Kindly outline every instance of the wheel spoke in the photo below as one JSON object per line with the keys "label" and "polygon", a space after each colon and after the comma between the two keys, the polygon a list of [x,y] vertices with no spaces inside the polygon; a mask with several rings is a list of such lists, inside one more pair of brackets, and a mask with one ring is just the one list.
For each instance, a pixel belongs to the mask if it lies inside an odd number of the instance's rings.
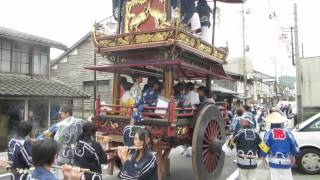
{"label": "wheel spoke", "polygon": [[202,153],[203,157],[209,150],[209,148],[205,148]]}
{"label": "wheel spoke", "polygon": [[213,129],[211,124],[211,120],[208,125],[207,131],[208,129],[209,133],[209,138],[212,139],[212,133]]}
{"label": "wheel spoke", "polygon": [[212,155],[213,154],[209,153],[209,159],[208,163],[209,161],[208,172],[212,171],[211,170],[212,164]]}
{"label": "wheel spoke", "polygon": [[205,138],[203,138],[205,143],[210,144],[209,138],[203,137]]}

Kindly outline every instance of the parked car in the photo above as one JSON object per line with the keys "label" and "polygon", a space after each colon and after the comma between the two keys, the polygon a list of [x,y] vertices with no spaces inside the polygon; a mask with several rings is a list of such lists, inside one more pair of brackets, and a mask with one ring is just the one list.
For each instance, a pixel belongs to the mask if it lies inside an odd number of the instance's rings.
{"label": "parked car", "polygon": [[300,151],[297,157],[296,163],[298,168],[303,172],[309,174],[316,174],[320,173],[320,113],[318,113],[300,124],[298,124],[293,130],[292,128],[292,132],[297,141],[299,148],[300,146]]}

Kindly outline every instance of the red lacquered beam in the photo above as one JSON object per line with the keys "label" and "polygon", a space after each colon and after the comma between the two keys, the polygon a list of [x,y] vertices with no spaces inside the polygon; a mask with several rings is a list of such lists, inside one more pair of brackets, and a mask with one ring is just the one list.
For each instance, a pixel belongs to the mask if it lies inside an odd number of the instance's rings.
{"label": "red lacquered beam", "polygon": [[144,109],[153,109],[164,110],[168,110],[168,108],[160,107],[154,107],[146,106],[148,107],[144,107]]}
{"label": "red lacquered beam", "polygon": [[142,112],[143,115],[150,116],[167,116],[167,114],[161,113],[145,112]]}
{"label": "red lacquered beam", "polygon": [[180,117],[184,117],[193,116],[195,114],[191,113],[188,113],[184,114],[177,114],[176,116]]}

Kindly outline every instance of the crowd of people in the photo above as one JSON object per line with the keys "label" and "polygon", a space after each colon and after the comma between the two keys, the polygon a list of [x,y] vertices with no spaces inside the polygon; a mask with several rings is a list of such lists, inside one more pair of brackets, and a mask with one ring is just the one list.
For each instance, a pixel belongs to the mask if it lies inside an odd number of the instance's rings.
{"label": "crowd of people", "polygon": [[[35,139],[30,138],[32,131],[32,125],[27,121],[21,121],[17,127],[17,135],[8,142],[8,164],[12,173],[12,179],[19,179],[23,180],[32,179],[46,180],[67,179],[85,179],[102,180],[102,174],[101,165],[107,164],[106,147],[108,140],[103,139],[97,142],[96,133],[96,125],[90,122],[75,118],[71,106],[63,105],[58,113],[61,120]],[[298,151],[297,145],[291,133],[283,127],[286,120],[281,109],[272,109],[269,113],[266,108],[261,106],[257,108],[239,103],[234,103],[229,107],[232,118],[231,128],[233,135],[230,142],[230,146],[235,146],[237,151],[237,164],[240,170],[240,179],[255,179],[258,158],[262,158],[264,163],[268,159],[272,179],[292,179],[291,166]],[[126,78],[122,77],[120,90],[121,103],[126,104],[132,101],[137,110],[132,115],[129,125],[123,129],[124,146],[119,146],[117,152],[121,162],[119,177],[123,179],[157,180],[157,165],[155,152],[152,151],[152,137],[147,127],[142,125],[143,117],[141,112],[147,110],[143,106],[156,106],[158,98],[162,93],[162,85],[160,81],[151,77],[142,89],[142,76],[137,74],[132,77],[133,83],[129,83]],[[203,103],[214,103],[212,93],[205,87],[189,82],[180,81],[174,87],[174,95],[177,107],[183,107],[196,108]],[[258,127],[265,122],[271,123],[270,130],[265,134],[264,138],[260,138]],[[188,146],[183,146],[181,154],[186,156],[190,155]],[[50,170],[54,169],[54,173]]]}
{"label": "crowd of people", "polygon": [[[237,163],[239,170],[239,176],[240,180],[252,180],[256,179],[256,171],[258,159],[262,159],[263,164],[268,165],[270,169],[271,180],[293,180],[291,168],[295,163],[295,156],[299,151],[299,149],[295,139],[290,130],[284,127],[288,119],[282,109],[277,108],[273,108],[268,112],[265,107],[258,107],[257,109],[252,106],[243,105],[239,104],[234,110],[235,114],[233,117],[231,128],[233,134],[229,142],[229,147],[231,148],[236,147],[237,157]],[[265,123],[270,124],[270,129],[265,134],[263,138],[260,137],[260,126]]]}

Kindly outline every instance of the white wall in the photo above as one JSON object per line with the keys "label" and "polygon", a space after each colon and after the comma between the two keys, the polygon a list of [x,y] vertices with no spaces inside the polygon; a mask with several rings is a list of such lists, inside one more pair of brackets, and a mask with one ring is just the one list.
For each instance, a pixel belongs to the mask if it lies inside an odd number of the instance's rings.
{"label": "white wall", "polygon": [[300,70],[301,76],[301,84],[302,102],[302,106],[305,107],[320,107],[320,57],[313,57],[309,58],[299,59],[300,63],[301,71]]}

